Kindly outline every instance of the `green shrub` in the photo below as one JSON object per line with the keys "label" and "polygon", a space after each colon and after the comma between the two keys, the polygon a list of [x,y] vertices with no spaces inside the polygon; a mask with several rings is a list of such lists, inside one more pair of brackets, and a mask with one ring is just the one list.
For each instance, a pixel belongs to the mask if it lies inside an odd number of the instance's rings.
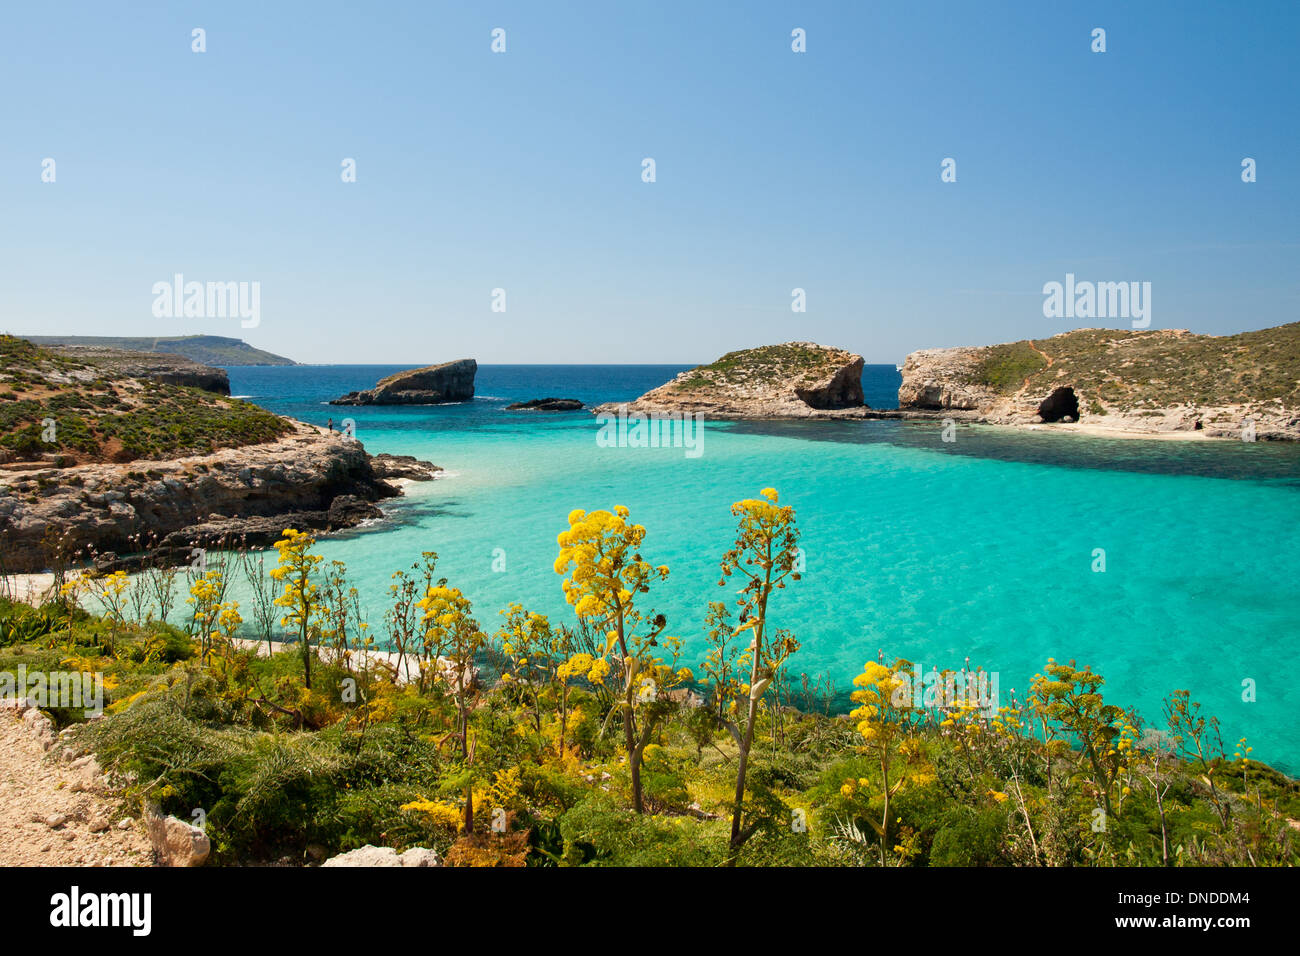
{"label": "green shrub", "polygon": [[569,865],[585,864],[627,866],[718,866],[725,858],[729,823],[721,820],[701,822],[690,816],[667,817],[633,814],[602,792],[592,795],[563,815],[559,822],[564,845],[564,862]]}
{"label": "green shrub", "polygon": [[1002,852],[1006,822],[1005,814],[998,810],[973,810],[965,808],[955,808],[948,813],[943,824],[935,835],[930,850],[929,861],[931,866],[991,866],[1005,863]]}

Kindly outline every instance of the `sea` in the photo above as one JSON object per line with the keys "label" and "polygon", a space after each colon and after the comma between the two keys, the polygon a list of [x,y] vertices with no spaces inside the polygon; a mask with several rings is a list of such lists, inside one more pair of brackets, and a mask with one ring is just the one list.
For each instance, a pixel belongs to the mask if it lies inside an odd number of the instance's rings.
{"label": "sea", "polygon": [[[734,586],[719,586],[719,561],[735,536],[730,504],[772,486],[796,509],[805,573],[772,599],[771,625],[790,630],[802,645],[790,661],[791,674],[831,680],[841,707],[865,661],[903,657],[924,669],[978,667],[997,675],[1001,700],[1020,699],[1049,659],[1077,662],[1104,676],[1104,698],[1163,728],[1162,701],[1183,688],[1219,721],[1229,756],[1244,736],[1253,756],[1293,774],[1300,771],[1300,683],[1291,682],[1300,598],[1300,445],[1116,439],[975,425],[961,425],[946,443],[939,424],[895,420],[704,423],[697,455],[679,447],[604,447],[593,414],[508,411],[511,402],[544,397],[577,398],[588,404],[632,399],[671,378],[686,366],[480,365],[473,401],[429,407],[336,407],[327,401],[408,366],[230,367],[232,392],[272,411],[324,426],[350,419],[367,451],[413,455],[446,468],[445,478],[409,487],[407,495],[385,504],[385,521],[321,539],[319,552],[344,563],[378,637],[393,573],[435,550],[439,572],[470,598],[482,627],[496,630],[500,610],[515,601],[564,623],[572,619],[553,565],[568,512],[626,506],[647,531],[642,554],[672,573],[642,601],[668,617],[668,633],[684,639],[683,665],[697,669],[706,651],[704,618],[710,601],[735,600]],[[862,375],[867,404],[895,408],[900,375],[893,365],[870,365]]]}

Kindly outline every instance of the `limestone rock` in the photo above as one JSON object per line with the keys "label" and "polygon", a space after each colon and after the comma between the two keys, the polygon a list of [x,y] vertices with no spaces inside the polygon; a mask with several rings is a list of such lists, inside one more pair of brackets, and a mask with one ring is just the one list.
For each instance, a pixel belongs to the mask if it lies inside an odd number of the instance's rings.
{"label": "limestone rock", "polygon": [[398,867],[402,865],[397,851],[390,847],[378,847],[368,844],[364,846],[333,857],[320,864],[324,867]]}
{"label": "limestone rock", "polygon": [[73,792],[89,792],[103,789],[103,772],[96,758],[92,755],[85,755],[72,761],[69,768],[72,778],[68,788]]}
{"label": "limestone rock", "polygon": [[55,744],[57,738],[52,721],[37,708],[33,707],[24,712],[22,718],[25,731],[40,743],[43,749],[48,750]]}
{"label": "limestone rock", "polygon": [[[115,553],[96,564],[101,571],[132,570],[143,558],[118,559],[116,553],[141,552],[141,542],[160,544],[159,559],[188,564],[191,549],[244,540],[250,545],[269,544],[286,526],[312,530],[339,529],[380,514],[366,504],[402,493],[376,476],[362,443],[291,420],[292,432],[280,440],[165,461],[123,464],[101,463],[9,473],[0,465],[0,483],[12,493],[0,496],[0,539],[9,572],[35,572],[45,567],[48,558],[40,542],[47,529],[56,528],[87,550]],[[341,496],[350,496],[336,509],[332,507]]]}
{"label": "limestone rock", "polygon": [[593,410],[599,414],[639,413],[648,415],[697,414],[716,419],[787,419],[875,417],[864,401],[860,378],[864,362],[860,355],[807,342],[791,342],[728,353],[712,364],[691,369],[626,405],[604,404]]}
{"label": "limestone rock", "polygon": [[400,854],[392,847],[378,847],[368,844],[362,847],[340,854],[325,861],[321,867],[432,867],[441,865],[441,860],[435,850],[419,847],[410,849]]}
{"label": "limestone rock", "polygon": [[417,847],[400,854],[399,858],[403,867],[438,867],[442,865],[441,859],[436,851],[429,848]]}
{"label": "limestone rock", "polygon": [[899,398],[900,416],[931,412],[959,419],[1014,425],[1052,425],[1057,429],[1156,435],[1180,432],[1240,440],[1250,428],[1259,439],[1300,440],[1300,374],[1293,357],[1300,342],[1300,322],[1231,336],[1196,335],[1185,330],[1078,329],[1045,338],[989,346],[930,349],[910,353],[903,367]]}
{"label": "limestone rock", "polygon": [[230,395],[228,374],[225,370],[196,362],[180,355],[164,352],[140,352],[101,346],[67,345],[49,345],[48,349],[78,362],[105,368],[114,374],[154,380],[169,384],[196,388],[222,395]]}
{"label": "limestone rock", "polygon": [[210,854],[210,842],[203,830],[173,816],[162,817],[155,808],[150,808],[146,818],[146,829],[160,866],[172,867],[200,867]]}
{"label": "limestone rock", "polygon": [[396,373],[380,380],[373,389],[352,392],[330,403],[334,405],[422,405],[461,401],[473,398],[477,362],[472,359],[462,359]]}
{"label": "limestone rock", "polygon": [[394,455],[386,453],[381,453],[371,457],[370,463],[377,477],[387,480],[400,479],[415,481],[433,480],[443,469],[431,462],[419,460],[410,455]]}

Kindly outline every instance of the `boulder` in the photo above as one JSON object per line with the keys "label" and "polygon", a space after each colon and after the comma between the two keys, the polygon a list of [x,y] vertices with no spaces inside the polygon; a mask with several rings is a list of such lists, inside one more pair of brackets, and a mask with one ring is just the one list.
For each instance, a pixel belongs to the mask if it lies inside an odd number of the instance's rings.
{"label": "boulder", "polygon": [[381,479],[402,479],[416,481],[433,480],[443,469],[431,462],[419,460],[410,455],[393,455],[386,452],[371,456],[370,462],[375,475]]}
{"label": "boulder", "polygon": [[382,518],[384,513],[376,506],[355,495],[341,495],[334,498],[329,507],[327,514],[330,526],[341,528],[352,527],[364,521]]}
{"label": "boulder", "polygon": [[472,359],[462,359],[396,373],[380,380],[373,389],[352,392],[330,403],[334,405],[422,405],[464,401],[473,398],[477,362]]}
{"label": "boulder", "polygon": [[364,846],[333,857],[321,864],[322,867],[398,867],[402,865],[396,850],[390,847],[378,847],[368,844]]}
{"label": "boulder", "polygon": [[441,859],[435,850],[419,847],[410,849],[400,854],[392,847],[378,847],[368,844],[362,847],[335,856],[322,863],[321,867],[433,867],[441,865]]}
{"label": "boulder", "polygon": [[417,847],[400,854],[399,858],[403,867],[438,867],[442,865],[441,859],[436,851],[429,848]]}
{"label": "boulder", "polygon": [[103,770],[94,755],[88,754],[73,760],[69,767],[69,789],[73,792],[91,792],[104,788]]}
{"label": "boulder", "polygon": [[160,866],[171,867],[200,867],[210,854],[210,842],[203,830],[173,816],[162,817],[155,807],[150,809],[146,816],[146,829]]}

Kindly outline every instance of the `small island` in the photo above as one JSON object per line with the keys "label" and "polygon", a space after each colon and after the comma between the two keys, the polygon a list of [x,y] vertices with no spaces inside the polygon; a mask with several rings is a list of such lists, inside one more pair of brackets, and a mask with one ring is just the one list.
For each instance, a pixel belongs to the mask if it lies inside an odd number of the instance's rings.
{"label": "small island", "polygon": [[428,405],[471,400],[475,393],[474,382],[478,363],[473,359],[461,359],[399,372],[383,378],[371,389],[352,392],[331,401],[331,405]]}
{"label": "small island", "polygon": [[575,411],[580,410],[585,406],[582,401],[570,398],[544,398],[514,403],[507,406],[507,410],[523,410],[552,412]]}
{"label": "small island", "polygon": [[[647,414],[698,414],[715,419],[792,419],[873,417],[865,402],[860,380],[864,362],[861,355],[808,342],[790,342],[729,352],[711,364],[694,367],[625,406],[629,412]],[[608,403],[593,410],[598,414],[616,412],[621,406],[617,403]]]}

